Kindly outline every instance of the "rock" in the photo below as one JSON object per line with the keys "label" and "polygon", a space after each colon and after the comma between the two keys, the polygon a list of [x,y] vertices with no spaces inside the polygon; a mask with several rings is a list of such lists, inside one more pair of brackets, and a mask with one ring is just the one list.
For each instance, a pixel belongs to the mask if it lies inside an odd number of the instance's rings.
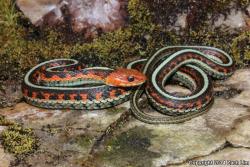
{"label": "rock", "polygon": [[186,162],[186,160],[201,156],[209,155],[211,153],[223,147],[226,142],[226,137],[234,126],[238,119],[245,117],[250,115],[247,108],[241,105],[235,104],[221,98],[216,98],[213,106],[208,112],[201,116],[185,122],[181,124],[159,125],[153,125],[145,124],[137,120],[133,120],[126,124],[126,126],[122,127],[120,132],[118,132],[103,145],[105,149],[98,152],[94,161],[100,166],[107,166],[111,167],[119,165],[122,166],[152,166],[157,167],[159,166]]}
{"label": "rock", "polygon": [[226,85],[236,89],[243,90],[250,90],[250,69],[242,69],[235,71],[233,75],[224,82],[224,85]]}
{"label": "rock", "polygon": [[62,22],[63,20],[62,12],[60,8],[65,4],[66,4],[66,1],[54,0],[43,0],[37,1],[21,0],[17,0],[17,5],[24,14],[25,16],[29,18],[33,25],[38,25],[42,24],[44,16],[45,16],[49,13],[54,13],[55,17],[53,23],[54,24],[57,22]]}
{"label": "rock", "polygon": [[0,126],[0,134],[5,130],[7,129],[7,126]]}
{"label": "rock", "polygon": [[207,114],[204,114],[203,116],[206,120],[206,125],[214,130],[214,132],[219,133],[217,134],[226,136],[231,130],[234,126],[236,120],[243,117],[250,115],[250,112],[248,112],[248,108],[245,107],[241,105],[233,103],[227,100],[219,98],[216,98],[214,103],[212,107]]}
{"label": "rock", "polygon": [[[245,167],[250,165],[249,156],[250,158],[250,149],[242,148],[226,148],[224,149],[219,151],[212,154],[208,156],[197,158],[193,159],[186,163],[181,165],[177,165],[169,166],[170,167],[184,167],[197,166],[214,166],[221,167],[230,166]],[[200,163],[200,164],[200,165],[195,165],[195,163]],[[208,164],[206,165],[205,164],[206,162]],[[202,164],[203,162],[203,165],[201,165],[201,162]]]}
{"label": "rock", "polygon": [[186,28],[187,24],[187,19],[186,21],[187,15],[186,13],[181,13],[183,14],[178,14],[177,19],[174,26],[177,27],[182,28],[182,29]]}
{"label": "rock", "polygon": [[25,15],[25,16],[29,18],[34,25],[39,26],[44,25],[55,26],[59,23],[66,23],[65,18],[69,18],[72,28],[74,32],[84,32],[86,37],[90,37],[95,36],[100,29],[104,32],[112,31],[119,28],[124,25],[124,20],[126,13],[124,7],[126,1],[122,0],[108,0],[110,1],[102,0],[61,0],[63,1],[55,0],[35,0],[37,1],[29,0],[17,0],[17,5]]}
{"label": "rock", "polygon": [[250,99],[249,101],[250,97],[250,90],[246,91],[244,91],[240,93],[240,94],[235,97],[229,100],[232,102],[246,106],[250,107]]}
{"label": "rock", "polygon": [[4,150],[0,144],[0,167],[9,167],[10,166],[10,162],[14,159],[13,158],[10,154],[4,152]]}
{"label": "rock", "polygon": [[25,160],[28,165],[33,166],[73,166],[75,167],[80,166],[79,160],[87,158],[95,142],[110,124],[119,118],[123,111],[127,110],[128,102],[111,109],[104,110],[84,111],[86,110],[78,111],[47,110],[31,106],[25,103],[20,103],[13,107],[5,108],[0,111],[2,115],[6,116],[6,119],[16,120],[23,124],[26,127],[32,128],[39,140],[39,149],[36,153],[29,156]]}
{"label": "rock", "polygon": [[22,122],[23,123],[30,124],[33,122],[34,124],[38,124],[39,122],[43,122],[45,123],[54,120],[58,119],[59,117],[62,118],[68,114],[68,112],[64,112],[60,110],[48,110],[35,107],[23,102],[22,103],[18,103],[18,104],[12,107],[5,108],[0,110],[1,115],[7,116],[6,117],[6,119],[14,120],[18,120]]}
{"label": "rock", "polygon": [[149,167],[153,166],[156,167],[169,164],[175,163],[179,163],[183,162],[188,159],[201,155],[207,155],[224,145],[225,141],[222,137],[214,134],[212,129],[206,127],[205,120],[201,117],[188,121],[183,124],[171,125],[157,125],[159,126],[144,124],[138,121],[134,121],[129,123],[126,127],[122,128],[122,132],[118,134],[107,142],[105,146],[106,149],[98,154],[97,157],[99,164],[103,164],[103,166],[116,166],[119,164],[122,166],[128,165],[135,166],[144,166]]}
{"label": "rock", "polygon": [[240,94],[236,96],[229,100],[230,101],[234,103],[241,104],[241,105],[250,106],[249,97],[250,99],[250,69],[242,69],[238,70],[228,79],[223,83],[225,85],[238,90],[243,90]]}
{"label": "rock", "polygon": [[242,11],[237,10],[233,9],[229,15],[228,15],[226,19],[225,20],[225,16],[221,15],[217,21],[215,21],[214,25],[215,27],[226,26],[233,28],[241,28],[246,26],[246,24],[244,18],[244,13],[243,15]]}
{"label": "rock", "polygon": [[0,83],[0,108],[5,107],[7,107],[12,106],[18,102],[20,102],[22,97],[21,89],[21,85],[20,83],[13,80],[8,80]]}
{"label": "rock", "polygon": [[232,131],[230,135],[227,137],[227,141],[231,143],[233,146],[238,147],[246,147],[250,148],[250,117],[247,117],[249,118],[243,120],[239,120],[235,127]]}

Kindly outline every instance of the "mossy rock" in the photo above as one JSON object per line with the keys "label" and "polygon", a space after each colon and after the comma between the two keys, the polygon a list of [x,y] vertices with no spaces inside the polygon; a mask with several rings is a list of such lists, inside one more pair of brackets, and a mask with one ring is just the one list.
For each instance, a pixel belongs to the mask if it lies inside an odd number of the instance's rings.
{"label": "mossy rock", "polygon": [[[212,23],[218,18],[220,14],[224,15],[225,17],[229,14],[231,9],[234,8],[238,10],[244,9],[250,4],[250,0],[194,0],[196,1],[184,0],[181,1],[177,0],[161,0],[163,1],[155,0],[140,0],[142,5],[147,6],[147,11],[152,14],[153,22],[161,25],[166,28],[173,26],[177,20],[179,15],[185,13],[187,16],[186,29],[198,31],[200,28],[204,27],[206,22],[208,21]],[[209,26],[211,27],[211,23]]]}
{"label": "mossy rock", "polygon": [[232,51],[235,58],[238,63],[242,65],[247,64],[249,64],[250,60],[250,31],[245,31],[247,32],[244,32],[234,39],[232,45]]}
{"label": "mossy rock", "polygon": [[[25,20],[23,14],[16,10],[12,0],[0,1],[0,47],[0,68],[1,74],[0,80],[13,79],[22,79],[25,72],[33,66],[44,61],[56,58],[76,58],[82,60],[86,63],[90,62],[91,66],[101,65],[115,68],[119,66],[123,66],[130,60],[142,57],[146,58],[150,56],[157,50],[166,45],[205,45],[214,46],[224,50],[230,53],[232,48],[227,44],[232,42],[233,35],[227,32],[210,29],[206,23],[206,19],[198,19],[201,22],[196,30],[192,28],[180,32],[176,32],[165,29],[161,22],[156,22],[154,17],[159,17],[156,13],[169,8],[175,12],[182,11],[186,1],[178,2],[175,0],[161,2],[159,1],[154,2],[145,0],[128,0],[128,9],[129,17],[127,26],[116,31],[103,34],[92,41],[88,42],[81,38],[81,34],[70,34],[63,32],[60,27],[43,29],[37,28],[33,26]],[[205,12],[207,18],[208,14],[224,11],[230,7],[229,2],[235,2],[239,8],[244,8],[249,4],[249,0],[235,0],[215,1],[209,3],[198,0],[195,5],[208,5],[207,11],[203,9],[201,13],[197,12],[195,15],[202,15],[194,18],[200,18]],[[151,10],[155,9],[154,5],[160,5],[163,7],[158,10]],[[69,40],[68,36],[77,37],[73,40]],[[249,51],[244,51],[246,59]],[[234,51],[237,59],[238,52]],[[171,13],[168,17],[174,17]]]}

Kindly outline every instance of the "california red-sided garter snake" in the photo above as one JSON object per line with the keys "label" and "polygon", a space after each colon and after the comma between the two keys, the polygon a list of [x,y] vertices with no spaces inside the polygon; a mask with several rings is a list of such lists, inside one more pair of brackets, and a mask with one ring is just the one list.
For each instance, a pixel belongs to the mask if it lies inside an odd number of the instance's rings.
{"label": "california red-sided garter snake", "polygon": [[[122,103],[130,99],[131,110],[135,117],[140,120],[147,123],[156,124],[177,123],[185,121],[204,113],[211,105],[213,101],[213,86],[210,78],[223,79],[231,75],[234,70],[234,64],[232,58],[225,52],[217,48],[201,46],[172,46],[162,48],[149,58],[135,61],[130,63],[127,67],[129,69],[138,67],[138,65],[143,64],[142,74],[134,70],[132,72],[123,69],[113,74],[114,70],[109,68],[101,67],[86,68],[75,60],[69,59],[58,59],[45,62],[38,65],[33,68],[26,74],[22,90],[25,98],[27,102],[38,107],[56,109],[97,109],[111,107]],[[181,96],[171,93],[164,88],[171,78],[181,83],[191,91],[190,95]],[[137,103],[145,91],[150,103],[155,109],[166,115],[158,116],[151,115],[142,111]],[[130,88],[137,85],[137,89]],[[147,78],[146,82],[142,84],[145,80],[145,75]],[[103,84],[108,81],[109,85]],[[112,78],[115,75],[116,79]]]}

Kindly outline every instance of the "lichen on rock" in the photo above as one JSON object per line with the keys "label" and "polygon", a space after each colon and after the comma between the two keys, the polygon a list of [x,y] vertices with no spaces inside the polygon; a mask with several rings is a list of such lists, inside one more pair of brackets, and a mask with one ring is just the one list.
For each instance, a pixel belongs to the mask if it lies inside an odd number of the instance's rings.
{"label": "lichen on rock", "polygon": [[38,141],[35,136],[32,130],[32,129],[27,128],[23,128],[21,125],[17,124],[12,124],[14,125],[9,126],[7,130],[3,131],[1,135],[2,141],[2,143],[5,149],[12,153],[16,155],[22,155],[34,152],[37,149],[38,145]]}

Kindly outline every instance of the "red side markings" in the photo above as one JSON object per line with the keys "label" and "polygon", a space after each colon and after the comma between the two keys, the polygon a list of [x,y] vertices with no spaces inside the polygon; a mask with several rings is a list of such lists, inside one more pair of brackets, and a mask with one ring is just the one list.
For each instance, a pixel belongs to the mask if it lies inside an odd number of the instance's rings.
{"label": "red side markings", "polygon": [[100,100],[102,96],[102,92],[98,92],[100,93],[96,93],[96,100],[100,101],[98,100]]}
{"label": "red side markings", "polygon": [[109,94],[110,94],[110,98],[112,98],[112,99],[116,97],[115,92],[116,94],[116,90],[111,90]]}
{"label": "red side markings", "polygon": [[88,96],[87,94],[80,94],[80,95],[82,99],[82,101],[86,101]]}
{"label": "red side markings", "polygon": [[32,92],[32,98],[36,98],[37,96],[37,92]]}
{"label": "red side markings", "polygon": [[69,97],[70,95],[70,100],[75,100],[75,96],[76,98],[77,94],[70,94]]}
{"label": "red side markings", "polygon": [[42,94],[44,97],[44,99],[49,100],[51,95],[50,93],[42,93]]}
{"label": "red side markings", "polygon": [[58,100],[64,100],[64,94],[58,94],[57,96]]}

